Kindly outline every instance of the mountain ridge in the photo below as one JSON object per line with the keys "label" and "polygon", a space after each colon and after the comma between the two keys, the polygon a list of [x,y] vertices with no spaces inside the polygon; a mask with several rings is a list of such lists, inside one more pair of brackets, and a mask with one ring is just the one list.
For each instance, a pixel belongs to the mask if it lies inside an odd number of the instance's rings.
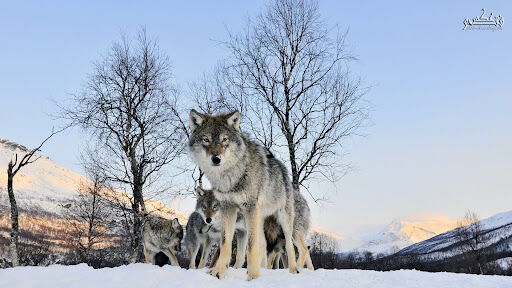
{"label": "mountain ridge", "polygon": [[[424,257],[438,258],[440,259],[455,256],[461,253],[459,248],[461,244],[457,238],[457,228],[440,234],[433,237],[406,247],[398,252],[397,255],[401,256],[408,255],[420,255]],[[508,251],[512,251],[512,210],[498,213],[494,215],[479,221],[481,225],[483,235],[485,235],[486,242],[483,248],[495,246],[496,252]]]}
{"label": "mountain ridge", "polygon": [[374,254],[381,254],[386,255],[395,253],[403,248],[422,241],[449,230],[453,229],[456,225],[456,220],[440,213],[425,213],[423,214],[418,214],[392,220],[392,222],[386,226],[379,232],[371,236],[360,246],[352,250],[355,252],[363,252],[368,251]]}

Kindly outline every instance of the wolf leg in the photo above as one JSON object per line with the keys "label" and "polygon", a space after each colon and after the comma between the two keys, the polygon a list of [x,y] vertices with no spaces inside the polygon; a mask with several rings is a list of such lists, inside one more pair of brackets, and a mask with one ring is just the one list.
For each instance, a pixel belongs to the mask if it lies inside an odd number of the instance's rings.
{"label": "wolf leg", "polygon": [[301,235],[297,235],[295,243],[295,245],[298,249],[298,259],[297,264],[299,269],[303,268],[305,263],[306,255],[308,251],[307,247],[304,242],[303,236]]}
{"label": "wolf leg", "polygon": [[286,246],[286,252],[288,260],[288,268],[291,274],[296,274],[299,272],[297,266],[295,254],[295,250],[292,239],[293,223],[294,216],[293,213],[293,209],[292,205],[287,205],[285,211],[280,211],[278,214],[278,220],[282,228],[285,238]]}
{"label": "wolf leg", "polygon": [[201,269],[205,267],[206,265],[206,261],[212,246],[212,241],[209,239],[204,240],[203,249],[201,256],[200,262],[198,268]]}
{"label": "wolf leg", "polygon": [[263,225],[260,225],[260,231],[259,240],[260,246],[259,245],[260,261],[260,265],[262,268],[266,268],[267,266],[267,261],[268,257],[267,252],[267,244],[264,232],[264,228]]}
{"label": "wolf leg", "polygon": [[199,247],[200,246],[196,243],[188,245],[187,246],[187,250],[189,255],[190,261],[189,265],[189,269],[196,269],[196,258],[198,251]]}
{"label": "wolf leg", "polygon": [[220,252],[220,247],[217,247],[215,252],[213,256],[212,257],[211,262],[209,266],[209,268],[211,268],[215,267],[216,263],[218,260]]}
{"label": "wolf leg", "polygon": [[283,266],[284,269],[288,269],[288,265],[287,256],[286,258],[284,254],[281,254],[281,261],[283,265]]}
{"label": "wolf leg", "polygon": [[217,262],[214,268],[210,269],[208,273],[213,276],[221,279],[225,278],[227,267],[231,258],[232,250],[232,242],[234,234],[234,228],[236,220],[237,212],[237,207],[227,207],[221,210],[222,212],[222,226],[221,239],[220,254]]}
{"label": "wolf leg", "polygon": [[248,236],[248,255],[247,260],[248,280],[257,279],[260,275],[260,267],[261,261],[260,254],[259,250],[260,246],[259,238],[260,234],[260,226],[262,226],[260,215],[259,206],[257,202],[248,212],[245,218],[246,219]]}
{"label": "wolf leg", "polygon": [[314,266],[313,266],[309,251],[310,250],[307,250],[306,255],[306,267],[311,270],[314,270]]}
{"label": "wolf leg", "polygon": [[161,251],[169,257],[170,261],[172,266],[178,266],[179,268],[179,263],[177,257],[175,255],[175,251],[174,251],[172,249]]}
{"label": "wolf leg", "polygon": [[274,267],[274,262],[276,258],[277,254],[273,249],[268,256],[267,268],[269,269],[273,269]]}
{"label": "wolf leg", "polygon": [[275,269],[280,269],[280,267],[281,257],[282,253],[277,253],[273,265]]}
{"label": "wolf leg", "polygon": [[247,235],[246,231],[239,230],[238,232],[237,243],[237,247],[236,260],[234,266],[234,268],[242,268],[245,261],[247,245]]}
{"label": "wolf leg", "polygon": [[153,261],[153,253],[149,250],[145,248],[144,250],[145,258],[145,262],[148,263],[152,263]]}

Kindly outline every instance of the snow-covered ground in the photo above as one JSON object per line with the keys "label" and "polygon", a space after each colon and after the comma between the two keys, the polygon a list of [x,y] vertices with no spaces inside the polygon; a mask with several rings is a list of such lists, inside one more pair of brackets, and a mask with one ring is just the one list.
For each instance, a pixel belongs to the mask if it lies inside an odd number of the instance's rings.
{"label": "snow-covered ground", "polygon": [[266,288],[279,287],[356,287],[393,288],[397,287],[440,288],[445,287],[455,288],[464,287],[481,288],[486,287],[499,288],[512,287],[512,277],[500,276],[485,276],[449,273],[431,273],[407,270],[387,272],[383,272],[356,270],[326,270],[320,269],[315,271],[303,270],[299,275],[292,275],[286,270],[262,270],[261,277],[252,281],[246,282],[246,269],[229,269],[225,280],[219,280],[208,275],[206,269],[196,270],[189,270],[168,266],[161,267],[144,264],[136,264],[114,268],[94,269],[82,264],[76,266],[20,267],[0,270],[0,287],[36,287],[40,288],[81,287],[121,287],[125,288],[132,287],[140,288],[147,287],[178,287],[182,288],[191,287],[262,287]]}

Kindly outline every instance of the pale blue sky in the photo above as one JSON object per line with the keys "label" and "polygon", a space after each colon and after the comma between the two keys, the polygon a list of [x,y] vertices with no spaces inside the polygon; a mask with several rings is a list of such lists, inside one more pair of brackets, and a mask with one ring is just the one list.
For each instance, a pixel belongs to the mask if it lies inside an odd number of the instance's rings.
{"label": "pale blue sky", "polygon": [[[361,60],[353,65],[352,70],[363,76],[367,84],[375,85],[366,98],[373,103],[372,125],[363,131],[369,136],[352,139],[347,146],[349,153],[346,158],[355,168],[337,186],[325,183],[316,188],[328,191],[331,202],[315,208],[315,222],[342,235],[362,228],[386,223],[395,218],[417,213],[436,211],[457,217],[470,207],[484,217],[512,208],[512,116],[510,112],[512,105],[512,25],[512,3],[508,1],[414,1],[320,1],[321,13],[333,24],[338,23],[344,28],[349,28],[348,46]],[[121,31],[132,33],[142,26],[159,39],[162,49],[168,53],[173,63],[175,82],[182,86],[212,68],[227,52],[212,39],[225,40],[225,26],[236,31],[248,15],[252,15],[264,6],[263,2],[251,1],[158,2],[88,1],[81,4],[71,1],[47,3],[12,1],[0,3],[0,135],[29,146],[37,144],[57,124],[46,114],[56,111],[52,100],[61,101],[80,88],[92,65],[118,38]],[[61,165],[80,172],[77,156],[80,150],[80,137],[76,131],[61,134],[45,146],[44,152]],[[501,31],[462,31],[462,20],[480,15],[482,7],[504,17],[505,23]]]}

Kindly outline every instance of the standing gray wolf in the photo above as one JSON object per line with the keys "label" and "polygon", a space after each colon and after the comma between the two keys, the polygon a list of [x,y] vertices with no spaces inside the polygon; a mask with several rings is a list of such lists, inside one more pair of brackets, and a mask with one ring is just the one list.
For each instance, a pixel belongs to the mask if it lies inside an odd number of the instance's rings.
{"label": "standing gray wolf", "polygon": [[268,216],[274,215],[281,226],[285,237],[289,268],[290,273],[298,273],[292,238],[294,211],[293,191],[286,167],[274,157],[267,157],[267,152],[263,147],[250,140],[239,131],[240,120],[241,114],[237,111],[227,114],[220,114],[215,116],[202,114],[192,109],[190,115],[190,125],[192,132],[189,139],[189,148],[195,161],[213,186],[215,196],[221,204],[221,218],[222,224],[220,254],[215,266],[208,273],[219,278],[224,278],[231,253],[233,235],[238,211],[242,213],[246,223],[248,238],[248,280],[259,278],[261,258],[260,239],[263,234],[263,219]]}
{"label": "standing gray wolf", "polygon": [[[294,192],[294,204],[295,216],[293,228],[293,240],[294,244],[297,248],[298,254],[298,267],[303,268],[305,264],[307,268],[313,270],[314,268],[310,256],[309,250],[305,244],[304,240],[308,232],[310,224],[310,210],[308,205],[301,193],[296,189]],[[285,247],[283,231],[273,216],[272,216],[265,219],[264,226],[264,231],[267,244],[268,261],[266,266],[270,269],[277,266],[281,257],[285,252]],[[286,262],[283,257],[283,263],[286,267]]]}
{"label": "standing gray wolf", "polygon": [[[265,219],[264,224],[264,232],[266,243],[267,257],[267,268],[270,269],[279,267],[279,261],[282,256],[285,255],[285,247],[284,236],[282,230],[275,217],[270,216]],[[287,266],[284,260],[283,262],[285,268]]]}
{"label": "standing gray wolf", "polygon": [[[199,248],[202,247],[202,252],[198,268],[203,268],[206,264],[207,257],[213,245],[220,243],[221,226],[220,215],[220,203],[215,197],[213,191],[204,189],[198,187],[196,190],[197,201],[195,210],[190,216],[186,226],[186,233],[184,243],[190,258],[189,269],[195,269],[196,263],[195,261]],[[239,218],[236,227],[238,231],[237,245],[242,248],[237,250],[237,255],[234,267],[241,268],[245,261],[245,254],[247,239],[243,220]]]}
{"label": "standing gray wolf", "polygon": [[179,266],[175,253],[181,250],[181,241],[183,237],[183,229],[177,218],[170,220],[159,217],[150,217],[145,221],[144,232],[144,250],[146,263],[151,263],[156,264],[156,255],[160,252],[164,253],[170,260],[172,265]]}
{"label": "standing gray wolf", "polygon": [[186,233],[184,243],[190,259],[189,268],[194,270],[196,267],[196,257],[200,247],[202,247],[202,252],[198,268],[204,268],[205,266],[207,258],[213,244],[220,242],[220,233],[221,227],[219,219],[220,213],[220,204],[215,198],[211,190],[204,190],[198,187],[196,190],[197,201],[195,210],[189,217],[186,227]]}
{"label": "standing gray wolf", "polygon": [[206,225],[199,213],[195,211],[190,215],[187,223],[185,239],[184,243],[190,259],[189,269],[196,269],[196,259],[200,247],[202,251],[199,264],[197,268],[205,268],[207,257],[213,245],[220,242],[220,233],[221,229],[220,225],[220,221],[217,221],[216,225]]}

